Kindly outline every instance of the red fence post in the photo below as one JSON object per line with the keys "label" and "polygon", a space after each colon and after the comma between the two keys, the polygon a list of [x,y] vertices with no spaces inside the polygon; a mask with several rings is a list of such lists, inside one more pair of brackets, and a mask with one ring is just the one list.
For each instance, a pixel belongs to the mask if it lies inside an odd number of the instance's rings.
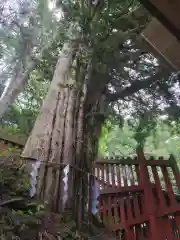
{"label": "red fence post", "polygon": [[133,228],[126,228],[125,231],[125,239],[130,240],[134,240],[134,233]]}
{"label": "red fence post", "polygon": [[169,159],[169,160],[172,164],[172,168],[176,182],[179,189],[180,189],[180,174],[178,166],[176,160],[172,154]]}
{"label": "red fence post", "polygon": [[139,164],[140,172],[139,170],[140,176],[140,184],[143,186],[145,199],[144,206],[145,211],[148,216],[150,227],[149,231],[150,229],[151,239],[154,240],[160,240],[160,235],[158,229],[156,215],[155,216],[156,211],[156,207],[155,200],[153,195],[152,184],[150,183],[148,169],[147,170],[146,160],[143,151],[144,150],[140,148],[138,149],[137,150],[137,155]]}

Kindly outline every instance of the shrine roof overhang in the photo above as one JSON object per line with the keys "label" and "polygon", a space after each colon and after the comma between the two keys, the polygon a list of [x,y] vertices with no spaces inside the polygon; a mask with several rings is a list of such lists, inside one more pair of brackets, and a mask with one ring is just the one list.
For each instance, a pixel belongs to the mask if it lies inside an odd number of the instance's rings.
{"label": "shrine roof overhang", "polygon": [[169,70],[179,70],[180,68],[180,41],[178,41],[176,37],[155,18],[148,24],[148,25],[141,35],[142,37],[145,41],[144,42],[146,49],[152,53],[160,60],[161,64],[165,65],[171,69]]}
{"label": "shrine roof overhang", "polygon": [[180,39],[180,0],[140,0],[141,4],[143,4],[148,11],[166,27],[179,41]]}
{"label": "shrine roof overhang", "polygon": [[180,0],[139,0],[150,12],[154,18],[152,20],[141,35],[145,41],[145,43],[149,50],[164,64],[172,69],[176,70],[180,70]]}

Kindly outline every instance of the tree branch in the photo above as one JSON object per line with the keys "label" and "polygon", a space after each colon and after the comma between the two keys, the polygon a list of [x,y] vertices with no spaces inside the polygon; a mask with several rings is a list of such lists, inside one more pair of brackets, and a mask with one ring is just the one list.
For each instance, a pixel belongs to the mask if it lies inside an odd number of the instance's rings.
{"label": "tree branch", "polygon": [[113,94],[108,94],[107,99],[107,101],[111,102],[116,101],[119,99],[123,99],[128,96],[132,95],[142,89],[144,89],[149,88],[151,84],[152,84],[156,81],[158,81],[162,73],[161,72],[143,81],[139,80],[135,81],[132,82],[131,86],[127,87],[124,89]]}

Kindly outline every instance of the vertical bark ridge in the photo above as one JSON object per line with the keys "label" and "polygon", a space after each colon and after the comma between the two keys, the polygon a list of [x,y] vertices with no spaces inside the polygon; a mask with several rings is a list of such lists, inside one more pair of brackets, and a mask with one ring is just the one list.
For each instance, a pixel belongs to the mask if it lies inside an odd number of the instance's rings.
{"label": "vertical bark ridge", "polygon": [[64,181],[61,181],[60,186],[60,192],[61,198],[65,196],[66,195],[68,195],[68,201],[64,203],[63,204],[62,208],[66,207],[67,204],[69,204],[70,194],[72,199],[72,194],[71,187],[72,181],[71,176],[72,176],[71,172],[72,170],[71,166],[72,166],[74,162],[73,149],[73,136],[75,131],[76,133],[76,129],[74,127],[74,121],[75,107],[77,92],[76,94],[76,90],[74,87],[69,90],[70,91],[69,95],[68,104],[65,122],[64,123],[64,133],[63,156],[62,154],[63,163],[64,167],[67,167],[69,164],[69,172],[66,174],[65,174],[63,169],[61,178],[62,180],[65,176],[66,177],[68,186],[68,190],[67,191],[64,189],[65,185],[64,186]]}
{"label": "vertical bark ridge", "polygon": [[[56,113],[54,121],[52,135],[50,148],[51,150],[49,157],[49,162],[55,162],[55,163],[59,162],[58,156],[60,155],[58,154],[60,150],[59,147],[61,148],[59,136],[62,128],[61,127],[61,126],[64,121],[64,117],[62,117],[62,111],[64,107],[65,101],[65,91],[60,91],[59,96],[60,96],[57,103]],[[62,124],[61,122],[62,120]]]}
{"label": "vertical bark ridge", "polygon": [[[77,122],[76,141],[76,152],[75,165],[79,168],[81,169],[82,166],[81,161],[83,161],[83,149],[84,145],[83,141],[84,125],[84,112],[85,98],[85,94],[82,92],[81,91],[82,94],[80,98],[78,115],[77,116]],[[84,174],[83,172],[77,171],[75,168],[74,173],[74,182],[76,182],[76,184],[74,187],[74,197],[75,195],[74,202],[74,215],[76,219],[77,225],[79,228],[82,217],[82,186],[82,178]],[[76,212],[75,210],[76,208]]]}
{"label": "vertical bark ridge", "polygon": [[76,99],[76,91],[73,87],[70,91],[70,95],[69,98],[67,111],[65,125],[64,145],[63,158],[63,162],[65,165],[68,164],[72,164],[73,162],[72,158],[73,158],[72,154],[73,144],[73,133],[75,130],[74,128],[73,130],[74,118],[74,114]]}
{"label": "vertical bark ridge", "polygon": [[[53,166],[51,167],[49,167],[49,164],[43,163],[41,166],[39,174],[40,178],[42,178],[43,179],[39,181],[42,183],[40,187],[40,194],[39,192],[40,199],[46,199],[48,200],[46,196],[48,195],[45,193],[51,191],[51,182],[53,179]],[[55,108],[55,114],[53,115],[52,124],[52,129],[51,135],[49,139],[49,145],[47,149],[47,160],[51,159],[51,156],[54,150],[52,147],[52,143],[53,144],[55,139],[52,137],[54,137],[53,135],[55,127],[56,120],[57,116],[57,111],[61,95],[59,91],[58,93],[57,100]],[[48,180],[47,178],[48,176]]]}
{"label": "vertical bark ridge", "polygon": [[70,89],[66,88],[64,90],[65,95],[64,96],[64,105],[61,110],[60,130],[59,139],[59,149],[57,157],[57,163],[61,164],[63,165],[60,165],[59,171],[56,172],[56,188],[54,192],[55,206],[56,211],[59,212],[61,211],[62,207],[62,194],[61,194],[63,187],[62,181],[63,173],[62,171],[64,166],[63,163],[63,157],[64,145],[65,127],[65,123],[68,106],[69,96],[69,90]]}

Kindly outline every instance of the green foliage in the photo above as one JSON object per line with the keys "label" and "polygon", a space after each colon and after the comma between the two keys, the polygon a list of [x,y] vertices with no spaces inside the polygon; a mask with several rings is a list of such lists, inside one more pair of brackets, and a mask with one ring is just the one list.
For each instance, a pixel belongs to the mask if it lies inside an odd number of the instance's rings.
{"label": "green foliage", "polygon": [[[157,157],[162,156],[169,159],[170,153],[174,155],[180,165],[180,134],[177,132],[172,132],[172,128],[161,120],[156,120],[156,125],[154,128],[154,121],[153,124],[153,128],[149,126],[145,127],[145,134],[143,136],[136,131],[140,129],[128,125],[127,121],[122,129],[117,126],[119,125],[114,125],[104,136],[103,134],[100,140],[100,145],[99,152],[105,156],[113,155],[124,156],[133,156],[136,151],[136,147],[142,144],[142,138],[143,140],[143,145],[145,153],[147,157],[153,156]],[[137,134],[140,138],[140,144],[138,141]],[[138,123],[136,126],[140,127]],[[150,130],[148,133],[146,129]]]}
{"label": "green foliage", "polygon": [[6,133],[10,135],[14,135],[18,134],[19,135],[20,134],[20,130],[13,124],[7,124],[3,122],[2,122],[0,126],[0,132],[6,134]]}
{"label": "green foliage", "polygon": [[34,71],[30,78],[28,85],[26,87],[24,92],[20,94],[20,95],[14,104],[10,107],[1,120],[2,130],[7,132],[11,134],[20,134],[28,136],[33,126],[39,112],[39,110],[42,104],[42,102],[47,92],[50,83],[44,80],[43,82],[43,77],[40,72]]}
{"label": "green foliage", "polygon": [[101,146],[102,146],[99,150],[100,152],[106,156],[120,155],[121,156],[128,156],[133,155],[136,147],[136,142],[134,138],[133,140],[133,131],[130,129],[126,123],[123,128],[119,128],[119,126],[118,125],[114,125],[108,133],[108,134],[101,139]]}
{"label": "green foliage", "polygon": [[139,147],[144,147],[144,145],[148,136],[152,134],[152,130],[156,127],[157,121],[158,120],[154,117],[152,112],[147,112],[141,116],[140,117],[138,125],[135,129],[134,139],[136,140],[138,148]]}
{"label": "green foliage", "polygon": [[106,146],[104,140],[105,139],[106,139],[108,135],[111,128],[110,122],[106,121],[102,128],[100,137],[99,138],[99,152],[104,155],[105,155],[106,151],[107,151]]}
{"label": "green foliage", "polygon": [[22,196],[25,194],[25,190],[29,189],[30,185],[29,184],[29,177],[24,167],[20,167],[18,161],[12,162],[12,159],[8,158],[7,159],[5,156],[3,164],[1,161],[0,180],[0,182],[1,196],[6,198],[7,195],[9,199],[10,196]]}
{"label": "green foliage", "polygon": [[0,223],[0,239],[22,239],[26,240],[35,239],[37,235],[38,228],[41,221],[40,221],[44,213],[43,211],[44,207],[42,204],[31,201],[28,197],[28,192],[30,187],[29,182],[29,175],[27,174],[25,166],[20,165],[20,161],[10,158],[4,157],[4,161],[1,160],[0,165],[0,183],[1,199],[0,204],[1,208]]}

